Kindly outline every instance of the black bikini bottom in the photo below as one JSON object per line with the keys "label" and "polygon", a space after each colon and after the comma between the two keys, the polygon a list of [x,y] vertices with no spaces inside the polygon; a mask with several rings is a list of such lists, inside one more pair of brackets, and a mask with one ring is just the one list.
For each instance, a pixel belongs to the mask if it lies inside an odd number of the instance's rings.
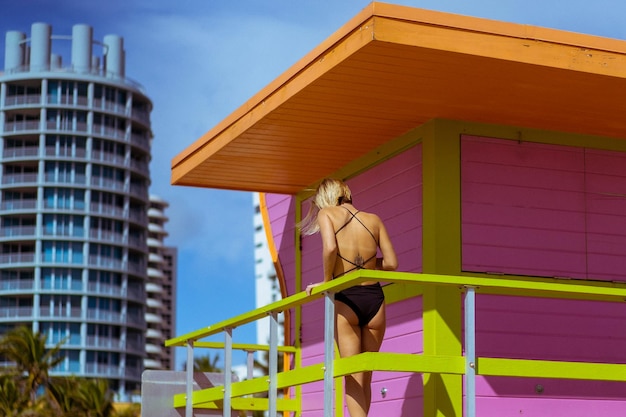
{"label": "black bikini bottom", "polygon": [[384,294],[380,283],[369,285],[357,285],[339,292],[335,294],[335,300],[343,303],[350,307],[355,313],[359,321],[359,326],[366,326],[378,312],[384,301]]}

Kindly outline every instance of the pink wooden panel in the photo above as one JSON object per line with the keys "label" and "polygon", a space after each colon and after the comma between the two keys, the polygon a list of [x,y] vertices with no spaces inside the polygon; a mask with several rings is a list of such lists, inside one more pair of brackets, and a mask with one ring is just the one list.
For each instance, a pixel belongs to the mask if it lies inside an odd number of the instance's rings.
{"label": "pink wooden panel", "polygon": [[594,400],[579,398],[570,398],[565,401],[558,398],[551,398],[547,395],[541,396],[536,395],[525,397],[497,397],[477,398],[476,405],[477,415],[481,417],[518,417],[522,416],[543,417],[607,417],[612,416],[619,417],[623,416],[626,405],[625,401],[617,399],[605,400]]}
{"label": "pink wooden panel", "polygon": [[599,302],[519,297],[479,295],[477,301],[476,327],[477,331],[477,356],[571,361],[581,361],[626,363],[626,305],[622,303]]}
{"label": "pink wooden panel", "polygon": [[[481,357],[496,357],[545,360],[626,363],[626,306],[622,303],[608,303],[584,301],[477,295],[476,331],[477,355]],[[515,415],[550,416],[621,416],[626,408],[626,383],[557,379],[490,377],[479,377],[477,381],[477,416],[511,416]],[[543,385],[543,392],[538,394],[535,390],[537,384]]]}
{"label": "pink wooden panel", "polygon": [[584,153],[581,149],[566,147],[469,136],[463,136],[461,145],[462,165],[462,220],[463,270],[543,276],[561,276],[581,278],[586,277],[585,236]]}
{"label": "pink wooden panel", "polygon": [[588,278],[615,281],[626,281],[626,153],[592,150],[586,150],[587,221],[588,238],[587,243],[588,257]]}
{"label": "pink wooden panel", "polygon": [[292,295],[295,291],[294,285],[295,281],[295,249],[293,246],[293,241],[295,222],[295,212],[294,205],[295,199],[293,196],[277,194],[266,194],[266,203],[271,226],[271,231],[279,256],[279,260],[285,275],[286,289],[288,295]]}

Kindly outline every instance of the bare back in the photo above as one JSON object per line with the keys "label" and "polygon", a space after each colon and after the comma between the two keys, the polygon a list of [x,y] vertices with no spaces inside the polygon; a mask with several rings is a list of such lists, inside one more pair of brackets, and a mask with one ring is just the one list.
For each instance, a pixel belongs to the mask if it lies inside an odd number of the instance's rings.
{"label": "bare back", "polygon": [[376,269],[376,258],[378,247],[380,226],[381,222],[378,216],[370,213],[358,211],[351,205],[342,205],[326,209],[333,225],[337,247],[337,256],[332,274],[335,278],[357,269]]}

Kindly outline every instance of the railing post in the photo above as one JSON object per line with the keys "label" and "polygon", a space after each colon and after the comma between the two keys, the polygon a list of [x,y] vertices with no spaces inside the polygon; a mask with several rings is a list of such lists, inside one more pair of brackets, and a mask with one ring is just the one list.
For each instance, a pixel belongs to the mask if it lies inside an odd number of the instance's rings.
{"label": "railing post", "polygon": [[334,395],[333,391],[334,385],[334,344],[335,322],[335,315],[334,292],[325,292],[325,314],[324,337],[324,417],[334,417],[333,401]]}
{"label": "railing post", "polygon": [[268,369],[269,376],[268,399],[268,413],[270,417],[277,417],[277,374],[278,352],[278,314],[275,310],[269,313],[270,321],[270,337]]}
{"label": "railing post", "polygon": [[225,336],[224,351],[224,388],[223,411],[223,417],[231,417],[231,402],[232,368],[232,328],[229,327],[224,329]]}
{"label": "railing post", "polygon": [[[254,353],[256,353],[252,350],[248,350],[247,353],[247,379],[249,380],[253,379],[254,361]],[[246,414],[251,417],[253,416],[253,411],[250,411]]]}
{"label": "railing post", "polygon": [[465,326],[465,356],[466,360],[465,377],[465,387],[466,391],[465,400],[465,417],[476,417],[476,363],[475,340],[475,287],[466,287],[464,306]]}
{"label": "railing post", "polygon": [[193,380],[194,367],[193,340],[187,340],[187,346],[186,351],[187,355],[186,370],[186,396],[185,417],[193,417],[193,386],[194,378]]}

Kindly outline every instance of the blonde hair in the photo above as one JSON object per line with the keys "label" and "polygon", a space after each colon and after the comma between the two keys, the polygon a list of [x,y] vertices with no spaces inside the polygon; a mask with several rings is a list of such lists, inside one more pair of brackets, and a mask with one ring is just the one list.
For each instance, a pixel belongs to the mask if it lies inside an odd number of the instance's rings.
{"label": "blonde hair", "polygon": [[319,226],[317,222],[317,215],[320,209],[334,206],[338,206],[344,203],[352,203],[352,197],[350,189],[343,181],[336,179],[326,178],[319,184],[314,198],[305,217],[299,225],[303,234],[310,235],[317,233],[319,230]]}

